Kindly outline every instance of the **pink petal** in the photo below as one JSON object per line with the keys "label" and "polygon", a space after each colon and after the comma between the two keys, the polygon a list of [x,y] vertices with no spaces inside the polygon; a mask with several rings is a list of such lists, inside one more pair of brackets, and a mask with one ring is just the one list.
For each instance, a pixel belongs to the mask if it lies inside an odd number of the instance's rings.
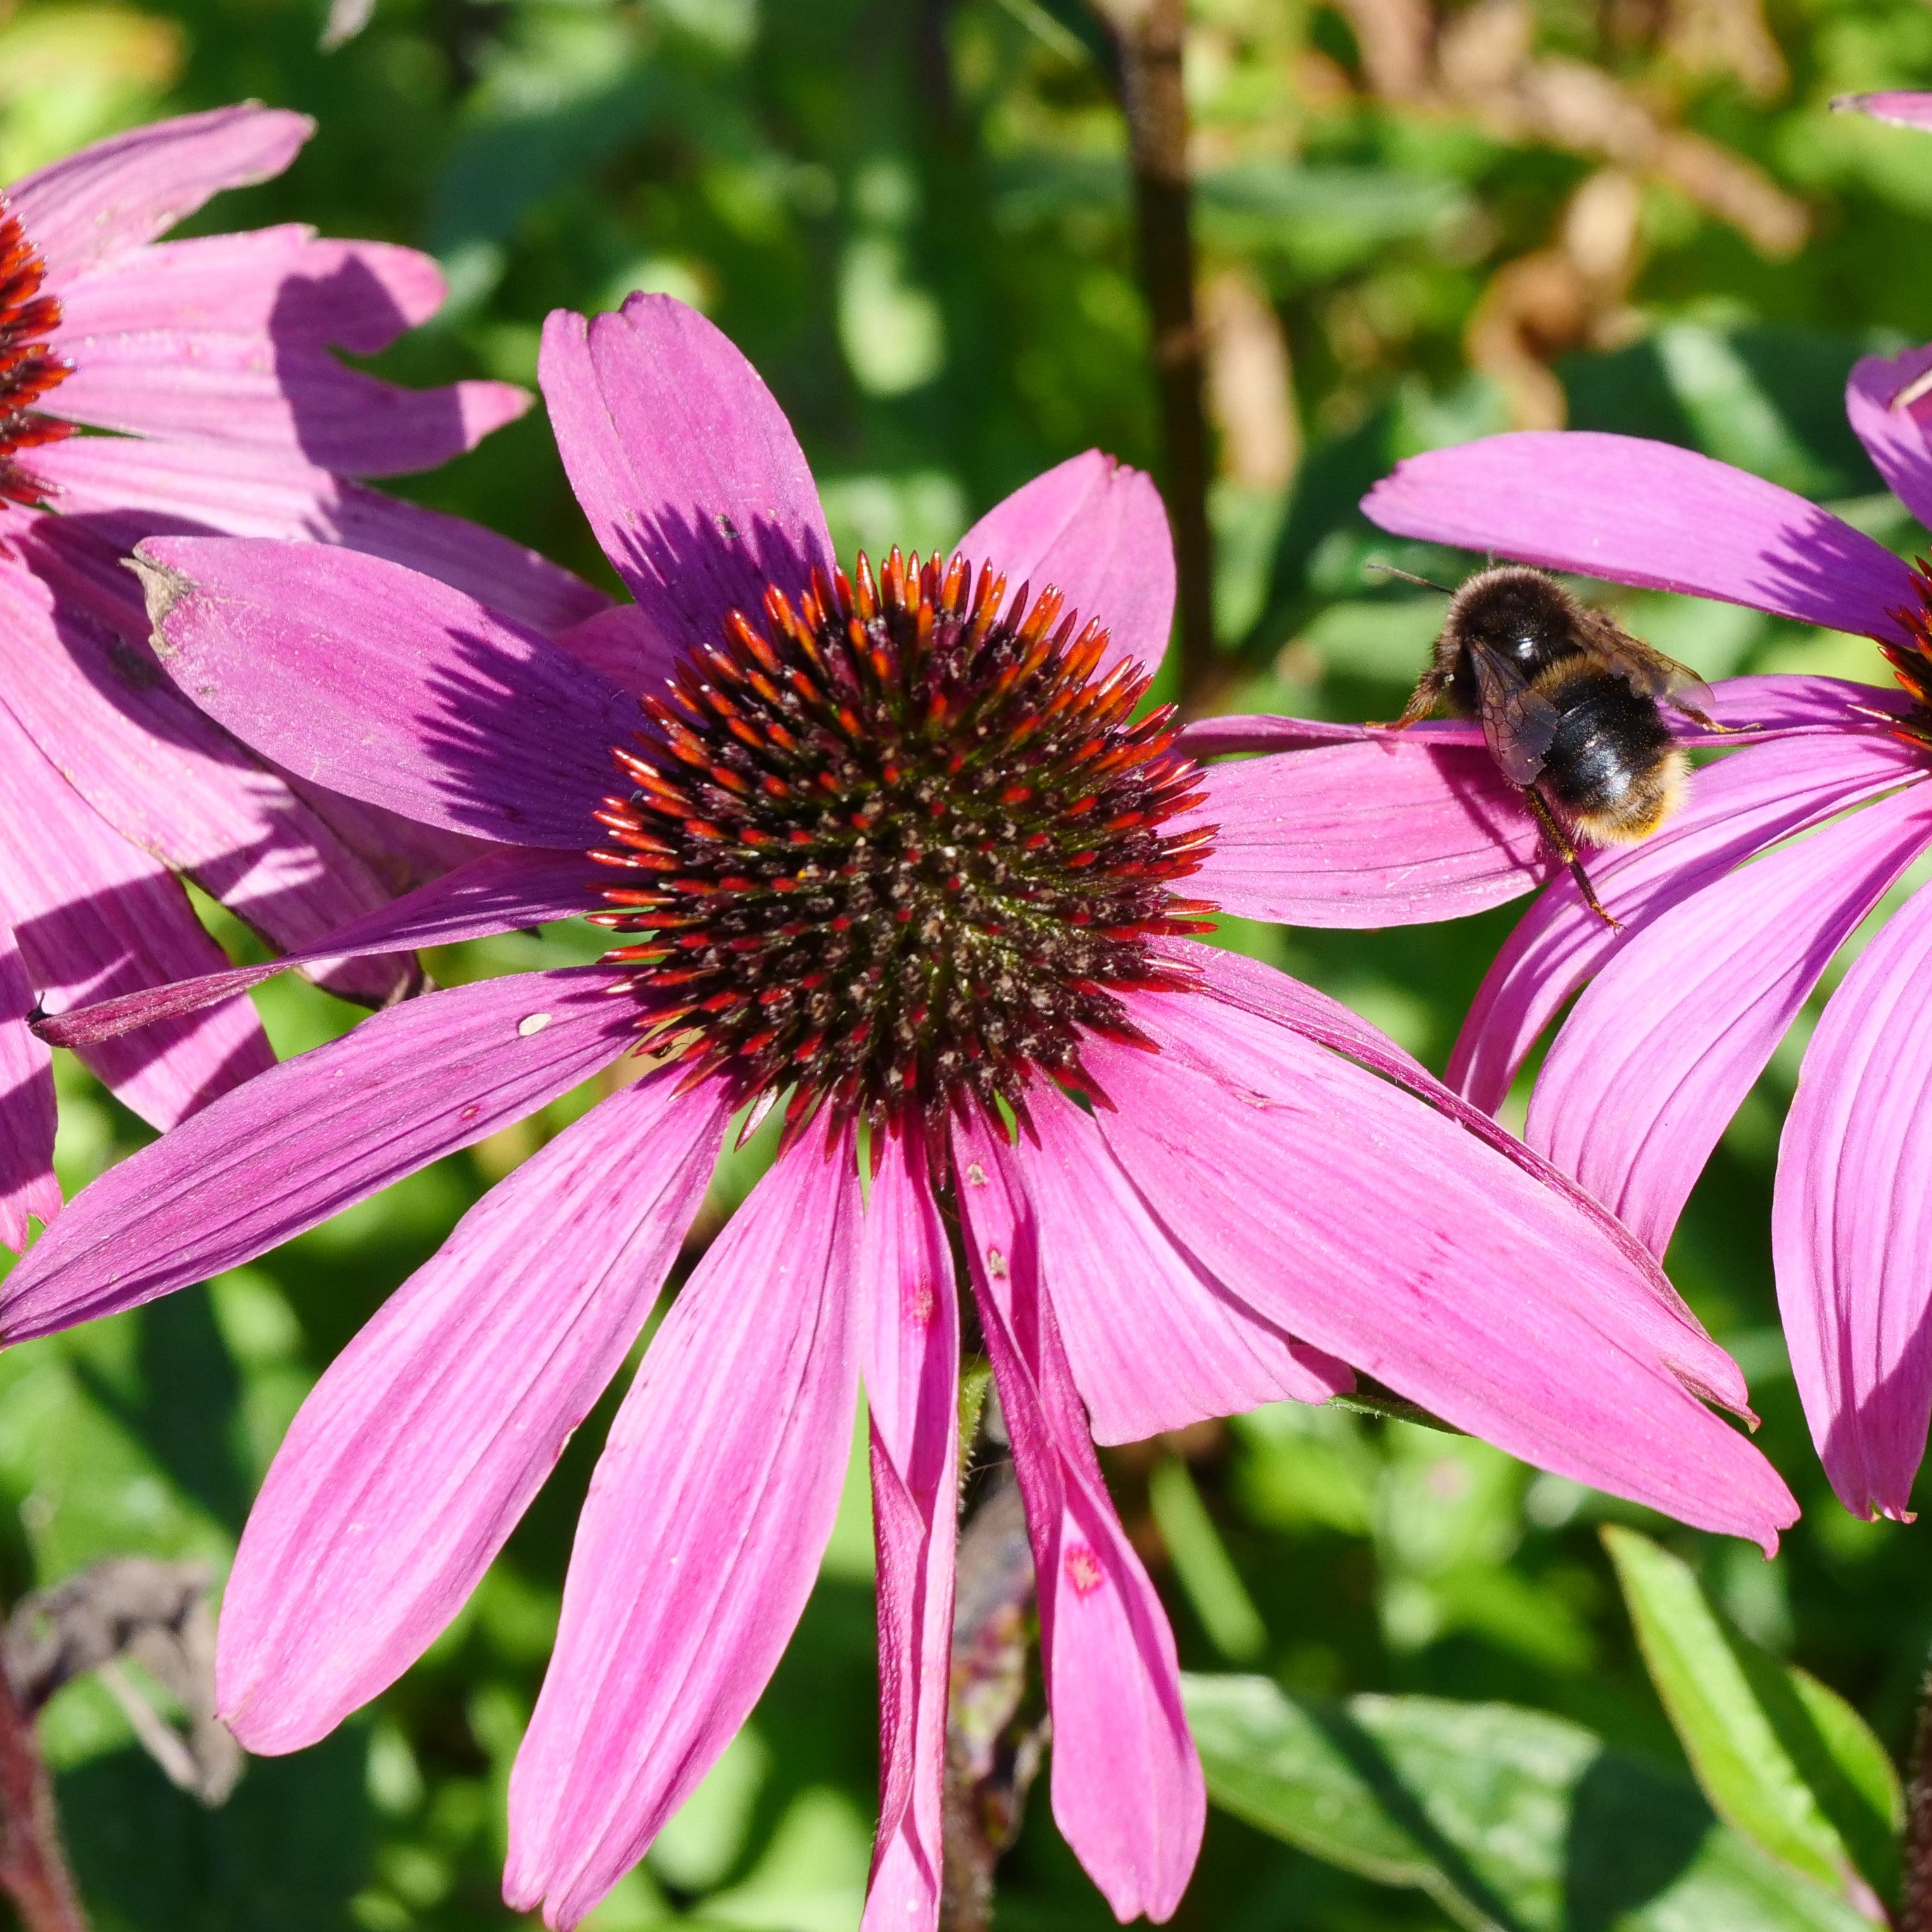
{"label": "pink petal", "polygon": [[64,516],[86,518],[91,529],[122,554],[149,535],[217,532],[244,536],[313,538],[366,552],[439,578],[506,616],[535,628],[554,632],[581,622],[606,607],[604,593],[533,551],[466,520],[380,494],[320,469],[290,448],[244,448],[196,440],[162,441],[121,436],[73,437],[34,451],[33,470]]}
{"label": "pink petal", "polygon": [[8,198],[44,260],[56,286],[97,262],[154,238],[197,209],[216,191],[270,178],[285,170],[315,126],[306,116],[249,104],[164,121],[105,140],[24,178],[7,189]]}
{"label": "pink petal", "polygon": [[991,1144],[1006,1173],[1007,1193],[1028,1202],[1042,1231],[1038,1266],[1095,1438],[1106,1443],[1130,1442],[1285,1398],[1318,1403],[1354,1386],[1348,1366],[1296,1341],[1245,1305],[1237,1292],[1206,1276],[1178,1248],[1119,1166],[1090,1120],[1053,1087],[1042,1085],[1028,1097],[1033,1136],[1011,1148]]}
{"label": "pink petal", "polygon": [[170,676],[202,708],[249,745],[298,776],[436,826],[512,843],[584,849],[602,837],[592,816],[618,783],[610,748],[634,742],[642,722],[636,702],[543,636],[507,621],[458,591],[392,564],[323,545],[237,539],[158,538],[142,545],[159,650]]}
{"label": "pink petal", "polygon": [[[1368,725],[1264,715],[1228,714],[1200,718],[1184,727],[1180,741],[1183,748],[1198,759],[1226,754],[1304,750],[1327,744],[1362,742],[1376,736],[1377,728]],[[1480,731],[1457,726],[1453,742],[1480,743]]]}
{"label": "pink petal", "polygon": [[552,1661],[512,1776],[506,1900],[520,1911],[543,1903],[548,1925],[573,1927],[632,1866],[737,1730],[770,1676],[809,1594],[836,1510],[857,1391],[860,1198],[850,1138],[830,1157],[814,1136],[784,1155],[708,1251],[660,1328],[611,1431],[580,1520]]}
{"label": "pink petal", "polygon": [[[1753,743],[1792,736],[1884,732],[1917,710],[1917,702],[1902,690],[1828,677],[1786,674],[1756,674],[1726,680],[1714,686],[1709,713],[1720,725],[1753,731]],[[1721,747],[1724,740],[1706,739],[1705,742]]]}
{"label": "pink petal", "polygon": [[333,934],[322,944],[269,962],[190,979],[69,1009],[40,1024],[40,1036],[52,1045],[77,1048],[110,1040],[166,1018],[197,1011],[293,968],[374,953],[399,952],[494,935],[580,915],[598,903],[598,891],[609,876],[584,856],[542,848],[496,848]]}
{"label": "pink petal", "polygon": [[447,286],[435,260],[416,250],[382,242],[322,238],[306,225],[286,225],[135,248],[63,284],[60,290],[61,323],[50,340],[59,352],[85,362],[94,343],[104,337],[164,329],[256,334],[282,340],[329,344],[360,356],[386,350],[403,332],[429,320],[442,305]]}
{"label": "pink petal", "polygon": [[1925,1449],[1932,1400],[1932,1282],[1924,1264],[1932,1233],[1932,1120],[1923,1102],[1932,1068],[1932,1015],[1924,996],[1932,937],[1932,896],[1921,890],[1870,942],[1831,998],[1808,1048],[1784,1133],[1773,1208],[1773,1239],[1780,1304],[1797,1384],[1815,1442],[1838,1498],[1855,1515],[1910,1520],[1910,1490]]}
{"label": "pink petal", "polygon": [[1157,1056],[1102,1042],[1084,1055],[1116,1107],[1096,1116],[1109,1143],[1178,1238],[1270,1318],[1460,1426],[1545,1468],[1660,1509],[1696,1526],[1750,1537],[1769,1548],[1798,1512],[1777,1474],[1753,1447],[1688,1392],[1656,1348],[1655,1302],[1630,1262],[1576,1204],[1430,1108],[1282,1028],[1267,1043],[1251,1030],[1229,1039],[1220,1009],[1198,997],[1142,995],[1134,1018],[1163,1048]]}
{"label": "pink petal", "polygon": [[[1754,1426],[1743,1380],[1732,1359],[1714,1344],[1647,1249],[1576,1181],[1434,1078],[1426,1068],[1340,1003],[1256,961],[1185,940],[1169,940],[1162,950],[1190,968],[1214,1006],[1190,1010],[1189,1026],[1206,1028],[1218,1056],[1203,1064],[1210,1074],[1223,1064],[1270,1066],[1282,1028],[1354,1060],[1418,1097],[1513,1162],[1538,1184],[1565,1198],[1620,1254],[1636,1277],[1619,1273],[1610,1276],[1604,1304],[1628,1324],[1639,1346],[1663,1360],[1694,1393],[1732,1409]],[[1291,1090],[1304,1070],[1297,1060],[1280,1070]]]}
{"label": "pink petal", "polygon": [[668,682],[679,658],[676,646],[656,631],[642,610],[636,605],[622,605],[598,611],[555,634],[555,641],[623,689],[639,693],[658,688]]}
{"label": "pink petal", "polygon": [[1034,595],[1055,585],[1083,620],[1096,620],[1108,627],[1112,641],[1102,662],[1102,674],[1120,662],[1137,662],[1150,673],[1159,668],[1168,646],[1175,599],[1175,568],[1172,538],[1162,499],[1150,477],[1096,450],[1089,450],[1034,478],[984,514],[961,539],[956,549],[976,565],[986,562],[1006,577],[1010,592],[1029,585]]}
{"label": "pink petal", "polygon": [[1908,90],[1849,94],[1833,97],[1831,104],[1834,110],[1858,112],[1891,124],[1921,129],[1932,127],[1932,93]]}
{"label": "pink petal", "polygon": [[703,1194],[727,1112],[715,1087],[678,1096],[675,1076],[661,1073],[610,1096],[491,1190],[336,1359],[302,1406],[252,1509],[221,1606],[218,1670],[220,1714],[250,1751],[279,1754],[311,1744],[398,1678],[443,1628],[474,1588],[641,1330]]}
{"label": "pink petal", "polygon": [[61,1188],[51,1167],[57,1118],[50,1052],[26,1024],[36,998],[8,925],[0,919],[0,1244],[18,1251],[26,1246],[30,1216],[50,1222],[62,1205]]}
{"label": "pink petal", "polygon": [[1922,524],[1932,523],[1932,446],[1928,446],[1926,424],[1932,422],[1932,401],[1923,395],[1901,407],[1896,400],[1932,367],[1932,350],[1922,346],[1892,358],[1866,356],[1855,365],[1846,382],[1846,416],[1888,485]]}
{"label": "pink petal", "polygon": [[1531,907],[1494,960],[1472,1005],[1449,1063],[1448,1082],[1478,1106],[1492,1112],[1499,1108],[1537,1038],[1592,974],[1660,915],[1780,839],[1923,772],[1923,751],[1890,736],[1848,734],[1747,746],[1724,760],[1694,773],[1686,808],[1642,844],[1592,852],[1586,862],[1594,890],[1624,928],[1615,932],[1586,907],[1568,872],[1558,874]]}
{"label": "pink petal", "polygon": [[1832,628],[1892,640],[1904,637],[1890,612],[1918,605],[1916,584],[1906,566],[1875,542],[1820,508],[1778,486],[1688,449],[1636,438],[1593,432],[1522,431],[1408,458],[1364,499],[1364,514],[1384,530],[1609,580],[1703,596]]}
{"label": "pink petal", "polygon": [[[76,545],[58,519],[34,519],[20,548],[35,574],[0,566],[0,625],[8,642],[0,656],[0,698],[76,790],[110,826],[198,884],[280,946],[302,945],[382,902],[388,895],[374,872],[278,775],[269,772],[190,703],[163,675],[146,642],[148,624],[132,575],[87,542]],[[386,970],[350,988],[380,999],[400,989],[403,975],[386,962]],[[95,568],[112,574],[104,588]],[[58,544],[41,540],[62,531]]]}
{"label": "pink petal", "polygon": [[862,1932],[934,1932],[939,1916],[958,1468],[958,1316],[951,1250],[926,1177],[925,1143],[915,1132],[911,1147],[902,1132],[874,1136],[877,1161],[863,1223],[864,1376],[870,1412],[880,1694],[881,1804]]}
{"label": "pink petal", "polygon": [[1052,1722],[1052,1798],[1055,1822],[1120,1919],[1167,1919],[1179,1904],[1198,1855],[1206,1810],[1202,1772],[1181,1707],[1174,1640],[1160,1602],[1118,1520],[1095,1455],[1042,1276],[1048,1244],[1059,1233],[1014,1189],[994,1137],[975,1110],[955,1124],[954,1162],[976,1298],[1022,1492],[1036,1572],[1042,1661]]}
{"label": "pink petal", "polygon": [[0,1286],[0,1336],[9,1343],[136,1305],[248,1261],[442,1155],[473,1144],[569,1089],[618,1057],[631,1034],[628,1006],[609,998],[610,974],[594,968],[514,975],[429,994],[370,1016],[347,1035],[268,1070],[107,1172],[86,1188]]}
{"label": "pink petal", "polygon": [[767,582],[796,599],[814,566],[830,571],[833,553],[810,472],[782,410],[743,355],[706,319],[669,297],[635,294],[617,312],[586,319],[564,310],[553,312],[546,326],[538,375],[566,468],[596,536],[656,632],[680,650],[714,638],[734,608],[757,617]]}
{"label": "pink petal", "polygon": [[1730,874],[1666,913],[1619,950],[1580,1000],[1550,1048],[1532,1097],[1526,1137],[1617,1214],[1658,1254],[1664,1252],[1684,1203],[1712,1150],[1835,952],[1932,838],[1932,793],[1917,785]]}
{"label": "pink petal", "polygon": [[386,476],[433,468],[472,447],[494,430],[523,415],[532,398],[509,383],[470,380],[421,392],[406,388],[341,364],[327,350],[311,343],[273,341],[266,336],[170,328],[91,338],[50,406],[67,421],[151,436],[209,439],[219,443],[297,450],[314,465],[353,476]]}
{"label": "pink petal", "polygon": [[[8,711],[0,706],[0,898],[28,977],[49,1010],[151,986],[226,964],[224,955],[202,927],[180,884],[166,868],[106,826],[40,752]],[[232,998],[191,1018],[172,1019],[137,1040],[111,1041],[88,1050],[82,1058],[124,1102],[157,1126],[169,1127],[244,1080],[274,1065],[274,1057],[250,1004]]]}
{"label": "pink petal", "polygon": [[1203,774],[1206,802],[1176,825],[1218,825],[1216,842],[1189,888],[1230,914],[1289,924],[1372,928],[1456,917],[1504,902],[1532,889],[1551,869],[1534,821],[1487,751],[1480,746],[1443,746],[1407,734],[1211,766]]}

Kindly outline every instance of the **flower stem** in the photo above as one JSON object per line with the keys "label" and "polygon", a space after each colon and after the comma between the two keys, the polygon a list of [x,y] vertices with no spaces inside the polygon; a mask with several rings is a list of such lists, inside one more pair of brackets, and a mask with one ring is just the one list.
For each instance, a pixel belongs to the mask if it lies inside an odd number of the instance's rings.
{"label": "flower stem", "polygon": [[1204,350],[1196,308],[1189,155],[1189,119],[1183,80],[1185,0],[1094,0],[1119,45],[1123,104],[1130,133],[1140,273],[1150,313],[1164,457],[1166,494],[1174,532],[1178,570],[1181,703],[1190,713],[1204,709],[1221,680],[1214,635],[1212,540],[1208,512],[1209,449],[1204,401]]}
{"label": "flower stem", "polygon": [[987,1932],[992,1923],[994,1867],[1018,1831],[1026,1797],[1045,1746],[1046,1719],[1027,1711],[1035,1576],[1018,1486],[1008,1468],[998,1474],[962,1528],[959,1540],[946,1766],[940,1932]]}
{"label": "flower stem", "polygon": [[86,1922],[63,1850],[52,1784],[40,1752],[32,1717],[23,1707],[4,1671],[0,1671],[0,1882],[18,1913],[24,1932],[87,1932]]}

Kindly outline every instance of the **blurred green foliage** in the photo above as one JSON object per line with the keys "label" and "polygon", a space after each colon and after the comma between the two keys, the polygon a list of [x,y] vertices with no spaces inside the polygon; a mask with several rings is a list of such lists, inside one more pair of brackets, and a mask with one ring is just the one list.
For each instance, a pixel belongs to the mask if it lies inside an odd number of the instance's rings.
{"label": "blurred green foliage", "polygon": [[[1375,536],[1355,500],[1403,452],[1550,416],[1687,442],[1826,500],[1888,542],[1916,542],[1844,426],[1838,394],[1857,354],[1916,338],[1932,314],[1932,140],[1828,113],[1835,91],[1932,82],[1932,12],[1910,0],[1484,0],[1429,14],[1414,46],[1374,35],[1377,10],[1292,0],[1196,0],[1188,56],[1199,160],[1198,240],[1218,447],[1216,609],[1240,706],[1389,716],[1434,634],[1440,601],[1364,578],[1371,556],[1440,574],[1462,562]],[[843,548],[943,544],[1004,490],[1088,445],[1159,466],[1108,40],[1076,0],[380,0],[366,28],[324,52],[322,0],[26,4],[0,20],[0,170],[9,176],[133,119],[254,96],[313,112],[321,131],[285,179],[219,202],[202,227],[293,219],[430,248],[448,271],[449,304],[382,364],[415,382],[479,372],[529,382],[544,313],[658,289],[700,304],[752,356],[800,427]],[[1163,1583],[1190,1666],[1267,1675],[1196,1689],[1220,1796],[1182,1926],[1365,1932],[1475,1923],[1600,1932],[1688,1886],[1700,1928],[1787,1922],[1721,1915],[1769,1868],[1701,1808],[1666,1711],[1648,1682],[1598,1529],[1642,1515],[1463,1438],[1342,1412],[1279,1407],[1109,1458],[1124,1514]],[[574,1519],[614,1397],[595,1413],[472,1605],[398,1689],[314,1750],[254,1766],[226,1809],[204,1814],[165,1784],[97,1685],[63,1691],[44,1722],[78,1868],[103,1932],[451,1931],[511,1923],[498,1898],[506,1773],[546,1659]],[[227,1557],[268,1457],[314,1376],[471,1200],[591,1097],[580,1094],[203,1289],[0,1358],[0,1583],[9,1599],[105,1552]],[[1672,1272],[1751,1378],[1766,1447],[1807,1506],[1778,1560],[1646,1519],[1756,1657],[1798,1660],[1902,1754],[1932,1624],[1932,1566],[1921,1533],[1852,1522],[1832,1502],[1808,1444],[1776,1328],[1766,1234],[1770,1169],[1801,1042],[1791,1042],[1726,1138],[1683,1221]],[[869,1539],[858,1466],[818,1593],[752,1724],[593,1925],[608,1932],[671,1923],[819,1932],[856,1924],[876,1777]],[[1509,914],[1393,934],[1230,934],[1342,997],[1438,1066]],[[511,532],[608,583],[537,412],[411,492]],[[1638,628],[1708,674],[1799,666],[1878,678],[1872,648],[1742,612],[1628,596]],[[1002,1874],[1001,1928],[1070,1932],[1112,1921],[1050,1826],[1043,1788]],[[61,1168],[70,1189],[143,1136],[63,1057]],[[1358,1856],[1268,1810],[1361,1773],[1366,1739],[1381,1768]],[[495,941],[431,962],[442,980],[587,956],[582,934]],[[259,995],[279,1047],[298,1051],[353,1018],[308,986],[278,982]],[[1589,131],[1590,101],[1689,142],[1618,149]],[[714,1227],[756,1177],[765,1142],[722,1168],[706,1219]],[[1583,106],[1553,123],[1522,106],[1553,74]],[[1216,1753],[1265,1733],[1247,1764],[1245,1796]],[[1441,1808],[1456,1780],[1480,1781],[1490,1811]],[[1524,1762],[1544,1765],[1543,1809],[1512,1790]],[[1568,321],[1530,298],[1583,292]]]}

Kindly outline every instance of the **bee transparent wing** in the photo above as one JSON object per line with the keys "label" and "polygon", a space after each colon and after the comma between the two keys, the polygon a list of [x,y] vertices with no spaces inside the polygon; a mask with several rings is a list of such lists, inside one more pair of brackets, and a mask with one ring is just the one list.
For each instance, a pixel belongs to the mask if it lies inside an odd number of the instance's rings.
{"label": "bee transparent wing", "polygon": [[1480,720],[1486,746],[1505,776],[1515,784],[1528,787],[1540,775],[1558,728],[1558,715],[1553,705],[1528,684],[1516,664],[1473,640],[1468,646],[1479,692]]}
{"label": "bee transparent wing", "polygon": [[1580,634],[1591,655],[1641,695],[1667,699],[1690,716],[1702,717],[1714,701],[1708,687],[1695,671],[1658,652],[1628,632],[1609,613],[1594,609],[1581,612]]}

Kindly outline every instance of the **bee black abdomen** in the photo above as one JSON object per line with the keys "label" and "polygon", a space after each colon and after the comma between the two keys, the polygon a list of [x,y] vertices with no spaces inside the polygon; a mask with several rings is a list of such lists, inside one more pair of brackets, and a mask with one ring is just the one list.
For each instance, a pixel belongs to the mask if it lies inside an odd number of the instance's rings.
{"label": "bee black abdomen", "polygon": [[1557,733],[1546,754],[1540,783],[1546,794],[1580,836],[1600,844],[1634,842],[1648,836],[1673,810],[1682,793],[1687,766],[1653,698],[1635,692],[1623,679],[1592,666],[1570,664],[1538,680],[1540,690],[1559,711]]}

